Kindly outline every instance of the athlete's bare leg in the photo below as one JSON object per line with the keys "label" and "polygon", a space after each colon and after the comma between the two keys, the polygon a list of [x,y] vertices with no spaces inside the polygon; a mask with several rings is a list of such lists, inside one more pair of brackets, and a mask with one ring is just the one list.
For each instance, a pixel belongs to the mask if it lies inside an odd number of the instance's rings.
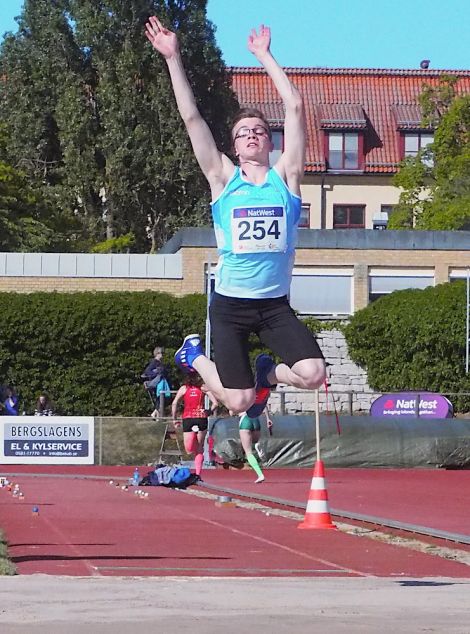
{"label": "athlete's bare leg", "polygon": [[276,365],[273,369],[267,376],[268,381],[272,384],[282,383],[302,389],[313,390],[322,385],[326,377],[326,370],[324,360],[315,358],[298,361],[291,368],[283,363]]}
{"label": "athlete's bare leg", "polygon": [[255,397],[255,387],[246,389],[225,388],[222,384],[219,377],[215,363],[202,354],[196,358],[192,364],[193,367],[199,374],[208,388],[214,395],[219,400],[230,410],[237,414],[246,411],[254,401]]}

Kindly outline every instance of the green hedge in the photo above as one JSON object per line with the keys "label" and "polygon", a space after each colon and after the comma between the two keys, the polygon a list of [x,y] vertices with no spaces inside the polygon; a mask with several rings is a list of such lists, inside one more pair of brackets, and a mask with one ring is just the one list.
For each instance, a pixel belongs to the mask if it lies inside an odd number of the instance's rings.
{"label": "green hedge", "polygon": [[[351,359],[367,371],[369,384],[378,391],[428,390],[442,393],[455,392],[470,392],[470,376],[465,374],[466,304],[466,285],[463,280],[421,290],[402,290],[381,298],[355,314],[344,330]],[[469,399],[452,400],[457,409],[469,411],[470,403]]]}
{"label": "green hedge", "polygon": [[[26,294],[0,293],[0,384],[12,383],[20,395],[20,410],[32,415],[39,392],[47,392],[55,404],[58,413],[65,415],[87,415],[136,417],[148,415],[151,410],[151,403],[142,386],[141,373],[151,358],[154,347],[159,344],[165,347],[164,361],[168,368],[171,387],[176,390],[184,379],[173,362],[173,356],[186,334],[196,332],[205,334],[206,296],[199,293],[178,298],[166,293],[150,292],[107,292],[53,293]],[[250,339],[250,354],[253,359],[262,349],[257,337]]]}
{"label": "green hedge", "polygon": [[185,335],[191,332],[205,333],[206,298],[202,295],[193,295],[177,298],[165,293],[149,292],[105,292],[89,293],[44,293],[24,294],[0,293],[0,383],[13,383],[21,398],[20,409],[32,414],[38,393],[46,391],[56,404],[59,413],[66,415],[112,415],[141,416],[149,413],[150,401],[142,386],[140,375],[150,359],[155,345],[163,345],[166,350],[164,359],[169,368],[172,387],[178,387],[181,378],[173,362],[173,355]]}

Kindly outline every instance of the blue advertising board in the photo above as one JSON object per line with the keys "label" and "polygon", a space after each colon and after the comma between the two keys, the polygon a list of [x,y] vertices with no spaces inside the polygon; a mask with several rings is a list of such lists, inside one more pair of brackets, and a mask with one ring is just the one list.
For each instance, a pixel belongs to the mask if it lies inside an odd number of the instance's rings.
{"label": "blue advertising board", "polygon": [[94,464],[94,417],[47,417],[19,416],[17,417],[3,417],[0,426],[0,463],[7,464]]}

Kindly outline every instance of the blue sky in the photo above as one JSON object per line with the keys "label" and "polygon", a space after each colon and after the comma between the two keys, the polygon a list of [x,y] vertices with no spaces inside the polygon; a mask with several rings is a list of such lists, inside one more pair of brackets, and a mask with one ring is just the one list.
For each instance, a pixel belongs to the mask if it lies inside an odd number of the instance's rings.
{"label": "blue sky", "polygon": [[[216,27],[216,38],[226,64],[235,66],[256,65],[256,61],[246,49],[246,39],[250,29],[263,23],[272,27],[272,52],[283,66],[354,67],[377,68],[418,68],[421,59],[431,59],[430,69],[470,69],[470,0],[397,0],[385,2],[378,0],[331,0],[325,3],[314,0],[208,0],[208,17]],[[23,0],[0,0],[0,37],[8,30],[17,30],[13,17],[20,13]]]}

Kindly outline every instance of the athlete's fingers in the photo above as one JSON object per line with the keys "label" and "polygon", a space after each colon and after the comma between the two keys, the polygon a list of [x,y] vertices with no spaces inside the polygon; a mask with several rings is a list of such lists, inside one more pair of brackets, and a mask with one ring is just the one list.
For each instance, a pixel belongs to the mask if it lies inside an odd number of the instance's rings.
{"label": "athlete's fingers", "polygon": [[157,28],[160,28],[158,29],[163,30],[163,28],[164,28],[162,24],[156,16],[155,17],[155,21]]}
{"label": "athlete's fingers", "polygon": [[145,33],[149,39],[153,39],[154,38],[156,34],[152,27],[147,24],[146,25],[146,29]]}

